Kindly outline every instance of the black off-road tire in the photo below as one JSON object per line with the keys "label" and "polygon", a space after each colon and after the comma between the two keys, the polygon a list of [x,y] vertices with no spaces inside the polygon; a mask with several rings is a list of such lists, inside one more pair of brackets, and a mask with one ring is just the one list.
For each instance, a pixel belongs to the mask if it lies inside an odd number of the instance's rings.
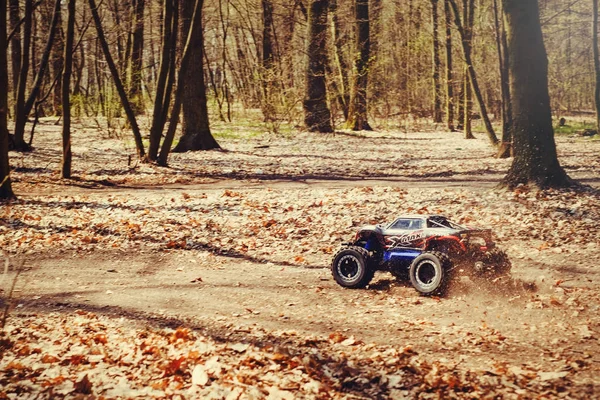
{"label": "black off-road tire", "polygon": [[353,289],[357,289],[366,287],[374,277],[375,269],[372,265],[368,251],[361,247],[355,246],[350,246],[340,249],[335,255],[331,267],[332,274],[336,282],[343,287]]}
{"label": "black off-road tire", "polygon": [[430,252],[425,252],[415,258],[411,264],[409,271],[409,275],[411,283],[416,290],[423,295],[428,296],[441,296],[446,293],[451,274],[452,264],[450,260],[444,253],[434,251]]}

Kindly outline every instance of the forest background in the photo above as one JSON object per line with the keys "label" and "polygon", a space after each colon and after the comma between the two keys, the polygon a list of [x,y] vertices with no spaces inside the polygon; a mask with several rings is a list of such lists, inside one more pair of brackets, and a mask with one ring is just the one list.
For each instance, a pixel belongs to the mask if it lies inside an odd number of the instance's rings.
{"label": "forest background", "polygon": [[[446,125],[448,130],[463,129],[467,138],[471,137],[472,118],[481,119],[492,141],[512,142],[505,125],[510,124],[509,55],[506,26],[500,1],[388,1],[382,0],[351,2],[323,1],[307,3],[300,1],[209,1],[198,3],[197,23],[193,23],[195,1],[109,1],[97,4],[13,0],[8,2],[8,116],[14,120],[14,149],[28,150],[24,127],[28,117],[64,116],[63,102],[68,99],[68,114],[78,118],[90,118],[112,133],[131,127],[139,154],[165,165],[181,110],[183,139],[175,151],[218,148],[210,132],[208,108],[212,119],[227,122],[238,120],[262,122],[266,131],[289,133],[300,127],[327,132],[335,128],[370,129],[369,120],[377,126],[410,129],[416,120],[427,118]],[[596,1],[546,1],[539,1],[539,18],[548,55],[548,87],[554,116],[587,115],[592,121],[596,103],[597,32]],[[136,117],[146,115],[144,131],[150,138],[146,155]],[[164,128],[171,131],[160,156],[158,152]],[[488,116],[505,123],[495,135]],[[189,62],[182,62],[188,35],[190,40]],[[499,156],[508,156],[511,150],[501,147]],[[588,129],[578,120],[573,129]],[[476,82],[466,75],[472,69]],[[174,124],[167,124],[169,113]],[[63,176],[69,176],[67,164]],[[327,120],[326,125],[313,119]]]}

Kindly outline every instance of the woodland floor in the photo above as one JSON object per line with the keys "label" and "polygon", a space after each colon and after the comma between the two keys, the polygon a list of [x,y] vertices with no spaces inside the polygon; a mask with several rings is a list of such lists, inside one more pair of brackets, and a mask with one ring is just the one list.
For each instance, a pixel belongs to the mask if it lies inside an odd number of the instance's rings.
{"label": "woodland floor", "polygon": [[[171,154],[169,169],[135,162],[130,138],[108,138],[100,129],[80,127],[73,135],[74,180],[60,180],[60,128],[48,122],[37,128],[34,153],[10,153],[17,201],[0,207],[0,247],[11,260],[9,272],[0,277],[3,297],[7,296],[17,266],[24,262],[0,347],[0,399],[88,395],[105,398],[158,397],[251,399],[332,398],[590,398],[600,397],[600,270],[597,265],[600,246],[600,141],[577,137],[557,136],[560,162],[572,177],[591,187],[575,192],[496,189],[511,160],[497,160],[484,137],[467,141],[459,133],[386,131],[355,134],[277,136],[242,132],[218,140],[227,151]],[[422,298],[407,283],[397,282],[388,274],[379,272],[367,290],[346,290],[336,285],[328,269],[333,252],[362,224],[390,221],[400,213],[441,213],[460,223],[493,228],[497,241],[512,259],[514,283],[508,287],[480,286],[463,277],[445,298]]]}

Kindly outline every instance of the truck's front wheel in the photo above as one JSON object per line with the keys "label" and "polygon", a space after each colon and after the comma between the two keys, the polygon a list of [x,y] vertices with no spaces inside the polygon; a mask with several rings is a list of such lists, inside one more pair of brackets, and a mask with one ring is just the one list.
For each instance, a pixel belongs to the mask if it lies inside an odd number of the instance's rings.
{"label": "truck's front wheel", "polygon": [[348,288],[363,288],[369,284],[374,275],[374,268],[369,265],[370,257],[368,251],[363,248],[356,246],[350,246],[339,250],[333,259],[332,266],[332,274],[336,282],[341,286]]}

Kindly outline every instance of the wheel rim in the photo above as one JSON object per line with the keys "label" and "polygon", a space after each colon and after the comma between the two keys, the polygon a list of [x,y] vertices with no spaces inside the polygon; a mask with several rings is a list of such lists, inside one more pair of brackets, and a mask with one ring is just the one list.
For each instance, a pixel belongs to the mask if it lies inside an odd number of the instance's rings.
{"label": "wheel rim", "polygon": [[340,258],[336,266],[338,276],[345,282],[351,282],[357,279],[360,273],[360,262],[356,256],[352,255],[346,255]]}
{"label": "wheel rim", "polygon": [[436,269],[436,265],[432,262],[428,260],[424,260],[417,265],[415,273],[415,278],[417,282],[421,287],[425,289],[429,289],[435,287],[438,276]]}

